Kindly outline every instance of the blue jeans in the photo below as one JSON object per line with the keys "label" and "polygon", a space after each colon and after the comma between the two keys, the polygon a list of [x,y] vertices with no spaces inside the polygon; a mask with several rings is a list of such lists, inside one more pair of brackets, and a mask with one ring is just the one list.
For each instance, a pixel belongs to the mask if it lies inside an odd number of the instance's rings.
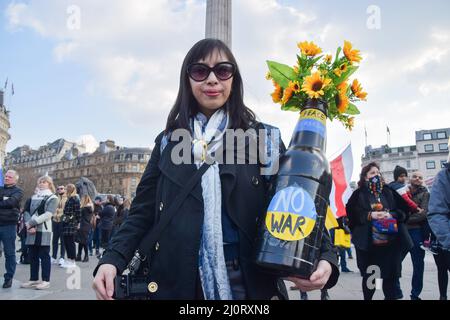
{"label": "blue jeans", "polygon": [[6,273],[4,274],[5,282],[13,278],[15,273],[16,267],[16,249],[15,245],[16,237],[16,225],[0,226],[0,240],[3,244],[3,248],[5,257],[5,265]]}
{"label": "blue jeans", "polygon": [[97,250],[99,250],[100,246],[100,234],[98,226],[97,228],[96,226],[95,230],[91,230],[89,234],[88,240],[88,244],[89,252],[92,252],[94,247]]}
{"label": "blue jeans", "polygon": [[421,229],[410,229],[409,232],[411,238],[415,246],[410,250],[411,258],[413,266],[413,271],[412,284],[411,297],[418,298],[423,288],[424,263],[425,251],[420,248],[420,244],[424,241],[423,233]]}
{"label": "blue jeans", "polygon": [[345,257],[347,249],[343,248],[339,248],[338,250],[340,259],[340,262],[341,270],[346,270],[347,268],[346,257]]}

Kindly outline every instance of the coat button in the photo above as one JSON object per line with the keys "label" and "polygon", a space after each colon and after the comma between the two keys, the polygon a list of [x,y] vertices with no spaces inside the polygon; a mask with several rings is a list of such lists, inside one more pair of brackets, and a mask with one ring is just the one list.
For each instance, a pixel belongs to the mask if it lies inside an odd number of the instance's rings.
{"label": "coat button", "polygon": [[259,179],[255,176],[253,176],[252,179],[252,183],[254,186],[258,186],[259,184]]}
{"label": "coat button", "polygon": [[154,293],[158,290],[158,286],[156,282],[152,282],[148,284],[148,290],[150,293]]}
{"label": "coat button", "polygon": [[160,202],[159,209],[159,211],[162,211],[164,207],[164,206],[163,202]]}
{"label": "coat button", "polygon": [[160,246],[158,241],[155,245],[155,250],[158,251],[159,250],[159,246]]}

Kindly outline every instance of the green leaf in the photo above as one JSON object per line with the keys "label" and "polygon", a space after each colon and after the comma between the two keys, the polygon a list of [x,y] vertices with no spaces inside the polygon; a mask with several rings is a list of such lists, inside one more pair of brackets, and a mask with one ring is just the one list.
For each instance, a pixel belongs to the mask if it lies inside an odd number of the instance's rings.
{"label": "green leaf", "polygon": [[321,56],[317,56],[319,57],[313,59],[309,61],[309,66],[312,66],[324,56],[322,54]]}
{"label": "green leaf", "polygon": [[343,82],[347,79],[355,72],[360,68],[357,66],[348,66],[347,71],[342,74],[337,83],[339,83],[338,84]]}
{"label": "green leaf", "polygon": [[272,61],[267,61],[268,66],[273,79],[283,88],[287,88],[289,84],[289,82],[295,80],[296,76],[296,75],[294,71],[290,66]]}
{"label": "green leaf", "polygon": [[355,104],[349,103],[349,105],[345,113],[349,115],[356,115],[360,114],[360,113],[359,109],[354,105]]}
{"label": "green leaf", "polygon": [[334,64],[338,59],[339,55],[342,49],[343,48],[339,47],[337,49]]}

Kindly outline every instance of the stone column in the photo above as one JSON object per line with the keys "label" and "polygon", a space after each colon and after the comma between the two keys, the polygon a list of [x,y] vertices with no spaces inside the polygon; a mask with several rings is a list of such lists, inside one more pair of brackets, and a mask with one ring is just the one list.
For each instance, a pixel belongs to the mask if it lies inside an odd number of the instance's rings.
{"label": "stone column", "polygon": [[224,42],[231,48],[232,42],[232,0],[207,0],[206,27],[205,38],[214,38],[222,40]]}

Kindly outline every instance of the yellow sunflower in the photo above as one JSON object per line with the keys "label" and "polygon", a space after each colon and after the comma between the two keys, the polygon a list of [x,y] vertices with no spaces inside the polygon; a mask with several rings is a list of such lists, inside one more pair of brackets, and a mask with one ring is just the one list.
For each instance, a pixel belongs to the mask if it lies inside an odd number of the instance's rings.
{"label": "yellow sunflower", "polygon": [[341,94],[346,94],[348,88],[348,84],[345,81],[340,84],[336,86],[336,87]]}
{"label": "yellow sunflower", "polygon": [[289,88],[291,88],[292,89],[294,93],[298,93],[302,90],[301,89],[300,85],[298,81],[290,81],[289,84]]}
{"label": "yellow sunflower", "polygon": [[281,101],[282,95],[282,88],[278,84],[274,82],[275,87],[275,91],[271,94],[273,102],[275,103],[279,103]]}
{"label": "yellow sunflower", "polygon": [[335,69],[334,72],[338,77],[342,77],[340,76],[347,71],[347,64],[343,63],[340,67]]}
{"label": "yellow sunflower", "polygon": [[322,49],[312,42],[305,41],[303,42],[298,43],[298,48],[302,50],[300,51],[307,56],[313,57],[321,53],[322,51]]}
{"label": "yellow sunflower", "polygon": [[332,56],[328,54],[329,55],[326,55],[324,59],[327,64],[330,64],[332,61]]}
{"label": "yellow sunflower", "polygon": [[292,88],[289,87],[284,90],[283,95],[281,101],[281,102],[284,106],[291,98],[294,92]]}
{"label": "yellow sunflower", "polygon": [[367,93],[362,91],[364,90],[363,89],[361,85],[358,81],[359,80],[355,79],[352,84],[351,89],[353,93],[354,93],[356,97],[364,101],[366,101]]}
{"label": "yellow sunflower", "polygon": [[354,117],[349,117],[348,120],[347,125],[349,130],[351,131],[353,129],[354,125]]}
{"label": "yellow sunflower", "polygon": [[355,62],[359,62],[363,59],[362,58],[360,54],[360,50],[352,49],[352,44],[348,41],[344,41],[344,48],[343,50],[346,57],[350,62],[351,63]]}
{"label": "yellow sunflower", "polygon": [[347,95],[340,93],[337,95],[336,96],[336,105],[340,113],[344,113],[347,109],[349,105],[349,100],[347,96]]}
{"label": "yellow sunflower", "polygon": [[319,97],[324,95],[324,91],[323,90],[330,84],[331,80],[332,79],[322,78],[319,72],[316,72],[310,76],[306,77],[302,86],[302,91],[303,91],[308,94],[309,98],[319,98]]}

